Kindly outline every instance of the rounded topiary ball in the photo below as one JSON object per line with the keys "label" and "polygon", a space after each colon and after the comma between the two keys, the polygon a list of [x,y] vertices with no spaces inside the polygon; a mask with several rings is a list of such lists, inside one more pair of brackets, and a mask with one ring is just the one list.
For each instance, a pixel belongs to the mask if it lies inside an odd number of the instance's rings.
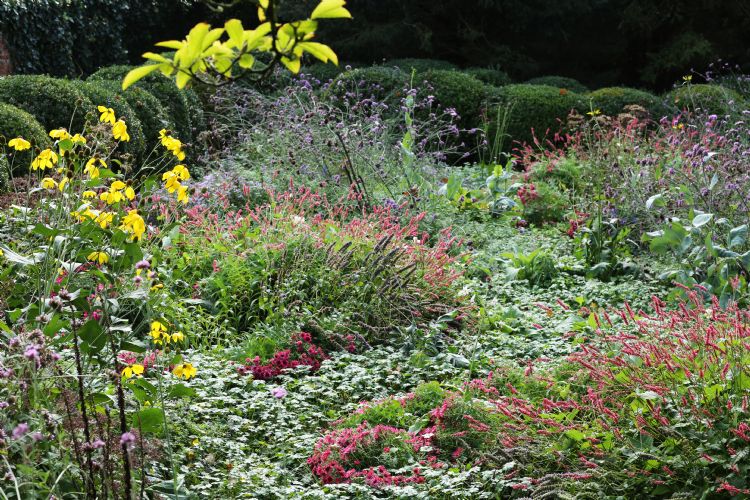
{"label": "rounded topiary ball", "polygon": [[514,84],[493,89],[486,103],[486,117],[490,124],[488,138],[492,142],[499,141],[503,144],[494,143],[493,147],[507,151],[513,149],[513,142],[532,143],[535,137],[540,141],[564,128],[568,115],[572,109],[583,110],[583,100],[577,93],[551,86],[522,84]]}
{"label": "rounded topiary ball", "polygon": [[26,111],[35,117],[40,124],[48,130],[59,128],[66,128],[72,133],[81,132],[84,127],[86,114],[95,106],[91,101],[73,82],[42,75],[14,75],[0,78],[0,101],[17,107]]}
{"label": "rounded topiary ball", "polygon": [[[49,147],[52,141],[42,125],[30,114],[12,105],[0,103],[0,146],[4,147],[10,156],[9,164],[13,167],[13,176],[22,175],[26,173],[33,158],[39,150]],[[7,142],[17,137],[20,137],[30,142],[32,146],[29,150],[18,152],[7,147]]]}
{"label": "rounded topiary ball", "polygon": [[638,105],[646,109],[650,114],[652,119],[657,120],[670,113],[669,108],[662,99],[646,91],[624,87],[608,87],[595,90],[587,95],[588,104],[586,111],[599,109],[602,114],[609,116],[616,116],[624,111],[624,108],[629,105]]}
{"label": "rounded topiary ball", "polygon": [[734,112],[741,112],[747,109],[748,103],[739,93],[731,89],[719,85],[705,84],[697,84],[693,85],[685,85],[675,89],[668,95],[669,101],[675,105],[678,109],[684,109],[694,112],[700,112],[708,114],[714,114],[722,116],[728,115]]}
{"label": "rounded topiary ball", "polygon": [[581,94],[588,92],[588,88],[575,79],[567,77],[554,75],[547,76],[543,76],[530,79],[526,83],[532,85],[545,85],[555,87],[562,88]]}
{"label": "rounded topiary ball", "polygon": [[506,72],[490,68],[470,68],[463,71],[486,84],[498,87],[513,83],[510,77]]}
{"label": "rounded topiary ball", "polygon": [[471,75],[459,71],[443,70],[433,70],[425,73],[420,80],[429,86],[437,102],[444,108],[454,108],[460,117],[459,125],[464,128],[472,128],[481,126],[481,108],[488,95],[489,87],[485,84]]}
{"label": "rounded topiary ball", "polygon": [[417,73],[423,73],[432,70],[458,70],[457,66],[447,61],[434,59],[406,58],[402,58],[400,59],[394,59],[384,62],[382,66],[391,67],[397,67],[402,71],[409,74],[413,71]]}
{"label": "rounded topiary ball", "polygon": [[335,78],[329,87],[326,95],[339,103],[345,100],[371,99],[389,106],[393,113],[398,113],[401,101],[404,96],[404,89],[409,81],[409,75],[395,68],[380,66],[371,66],[373,67],[358,68],[346,71]]}

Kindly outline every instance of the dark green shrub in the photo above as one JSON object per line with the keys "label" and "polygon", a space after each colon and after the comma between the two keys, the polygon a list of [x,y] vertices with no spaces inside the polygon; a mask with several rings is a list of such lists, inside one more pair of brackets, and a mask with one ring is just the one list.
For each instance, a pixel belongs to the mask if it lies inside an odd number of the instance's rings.
{"label": "dark green shrub", "polygon": [[89,82],[93,84],[103,86],[113,92],[123,97],[135,112],[142,125],[145,141],[147,154],[159,140],[159,132],[163,129],[174,130],[174,124],[171,119],[168,110],[154,95],[140,87],[132,86],[125,91],[121,91],[121,84],[117,81],[102,81]]}
{"label": "dark green shrub", "polygon": [[532,167],[529,178],[534,181],[542,181],[567,189],[573,189],[581,184],[581,167],[577,161],[573,158],[568,157],[556,162],[538,162]]}
{"label": "dark green shrub", "polygon": [[686,109],[693,112],[698,111],[708,114],[714,114],[722,116],[736,112],[740,112],[744,110],[747,104],[744,98],[736,91],[718,85],[702,84],[696,84],[694,85],[685,85],[674,90],[669,95],[669,101],[675,105],[679,109]]}
{"label": "dark green shrub", "polygon": [[[135,85],[149,92],[155,96],[169,112],[173,123],[176,137],[185,142],[191,141],[193,137],[192,130],[191,107],[187,97],[187,91],[179,90],[169,78],[157,72],[150,74]],[[91,75],[88,80],[92,81],[101,80],[114,80],[120,82],[132,67],[123,65],[116,65],[103,68]]]}
{"label": "dark green shrub", "polygon": [[131,140],[118,146],[122,153],[131,154],[136,161],[142,159],[145,151],[145,139],[142,124],[137,114],[124,97],[112,89],[94,82],[78,81],[70,82],[82,91],[93,104],[91,108],[87,110],[87,118],[90,127],[98,123],[100,114],[96,108],[100,105],[113,108],[118,119],[122,118],[127,125]]}
{"label": "dark green shrub", "polygon": [[327,93],[330,97],[339,102],[348,94],[353,94],[360,97],[364,97],[388,104],[395,113],[404,95],[404,89],[410,80],[410,75],[395,68],[380,66],[353,69],[340,74],[332,83]]}
{"label": "dark green shrub", "polygon": [[463,71],[486,84],[499,87],[513,83],[510,77],[506,72],[490,68],[470,68]]}
{"label": "dark green shrub", "polygon": [[499,129],[503,132],[502,147],[508,152],[513,146],[513,141],[524,143],[532,143],[535,135],[540,141],[563,128],[571,109],[583,110],[583,99],[576,93],[555,87],[540,85],[514,84],[492,89],[487,103],[486,116],[489,121],[488,136],[493,141]]}
{"label": "dark green shrub", "polygon": [[333,80],[345,71],[342,67],[331,64],[316,63],[309,66],[303,66],[301,73],[309,77],[316,79],[322,83],[325,83]]}
{"label": "dark green shrub", "polygon": [[569,208],[569,202],[564,195],[552,186],[544,182],[537,182],[537,183],[526,185],[521,188],[527,190],[523,195],[519,189],[519,197],[521,197],[523,206],[523,218],[529,223],[536,226],[543,226],[544,224],[560,222],[564,220]]}
{"label": "dark green shrub", "polygon": [[13,175],[23,175],[27,171],[36,149],[44,149],[51,144],[51,140],[46,131],[32,115],[18,108],[8,104],[0,103],[0,145],[5,146],[9,140],[18,137],[22,137],[32,143],[32,149],[20,152],[9,151],[13,156],[11,163],[13,167]]}
{"label": "dark green shrub", "polygon": [[646,109],[651,115],[652,119],[657,120],[669,113],[669,109],[662,99],[648,92],[636,89],[621,87],[609,87],[596,90],[587,95],[589,104],[586,111],[598,109],[605,115],[610,116],[616,116],[623,112],[624,107],[630,105],[639,105]]}
{"label": "dark green shrub", "polygon": [[444,108],[454,108],[460,117],[460,126],[464,128],[472,128],[477,127],[481,124],[480,113],[481,108],[488,95],[488,86],[471,75],[457,71],[445,70],[433,70],[426,73],[414,84],[418,87],[422,86],[422,81],[426,82],[438,103]]}
{"label": "dark green shrub", "polygon": [[525,82],[526,83],[532,85],[545,85],[555,87],[562,88],[581,94],[588,92],[588,88],[573,78],[553,75],[549,76],[544,76],[533,78]]}
{"label": "dark green shrub", "polygon": [[395,59],[384,62],[382,66],[399,68],[403,72],[410,74],[413,70],[420,74],[432,70],[458,70],[457,66],[447,61],[434,59],[406,58],[402,58],[400,59]]}
{"label": "dark green shrub", "polygon": [[86,114],[95,107],[89,98],[73,82],[40,75],[15,75],[0,78],[0,101],[17,107],[26,111],[35,117],[43,127],[47,130],[63,127],[74,133],[83,130]]}

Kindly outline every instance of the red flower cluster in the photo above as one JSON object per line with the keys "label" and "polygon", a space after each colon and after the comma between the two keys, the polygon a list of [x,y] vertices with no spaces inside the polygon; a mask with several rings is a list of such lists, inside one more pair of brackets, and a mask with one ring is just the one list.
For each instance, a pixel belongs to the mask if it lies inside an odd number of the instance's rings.
{"label": "red flower cluster", "polygon": [[256,379],[263,380],[270,380],[276,378],[285,370],[303,366],[309,366],[311,372],[317,371],[324,360],[328,358],[324,351],[312,342],[312,336],[304,331],[292,336],[293,348],[276,352],[271,360],[266,363],[262,362],[259,356],[245,359],[245,365],[237,369],[242,376],[249,373]]}
{"label": "red flower cluster", "polygon": [[347,483],[356,478],[361,478],[370,486],[375,487],[425,482],[418,467],[414,467],[411,474],[405,475],[392,474],[382,465],[371,465],[371,463],[379,461],[382,454],[392,453],[391,447],[383,446],[382,442],[400,441],[411,447],[409,434],[405,430],[383,425],[371,427],[365,422],[357,427],[340,429],[330,432],[316,443],[314,452],[307,462],[314,474],[325,484]]}
{"label": "red flower cluster", "polygon": [[538,198],[538,194],[535,186],[532,182],[527,185],[524,185],[519,188],[517,193],[522,204],[526,205],[530,201]]}

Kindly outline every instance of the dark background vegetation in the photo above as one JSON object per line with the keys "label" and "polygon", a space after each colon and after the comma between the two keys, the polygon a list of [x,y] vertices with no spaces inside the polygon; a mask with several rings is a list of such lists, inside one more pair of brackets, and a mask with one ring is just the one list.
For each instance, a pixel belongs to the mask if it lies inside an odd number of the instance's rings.
{"label": "dark background vegetation", "polygon": [[[325,22],[319,37],[334,47],[344,63],[378,63],[391,58],[415,57],[447,60],[463,67],[479,66],[503,69],[518,81],[541,75],[553,74],[573,77],[593,88],[618,84],[663,90],[692,69],[700,72],[719,59],[744,65],[750,61],[750,1],[735,0],[350,0],[348,6],[355,18],[347,22]],[[153,42],[183,35],[190,26],[203,19],[217,22],[236,15],[251,23],[256,16],[252,0],[240,0],[219,14],[207,7],[205,0],[5,0],[0,3],[0,28],[10,43],[17,71],[79,76],[112,62],[139,62],[140,53],[151,49]],[[289,17],[305,17],[318,0],[282,0]]]}

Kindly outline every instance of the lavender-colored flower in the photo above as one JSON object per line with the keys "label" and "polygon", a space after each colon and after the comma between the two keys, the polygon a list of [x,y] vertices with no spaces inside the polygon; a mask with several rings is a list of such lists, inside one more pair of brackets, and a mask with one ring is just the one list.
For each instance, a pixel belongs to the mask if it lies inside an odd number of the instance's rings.
{"label": "lavender-colored flower", "polygon": [[143,270],[150,269],[151,266],[149,261],[145,259],[142,260],[136,263],[135,267],[139,270]]}
{"label": "lavender-colored flower", "polygon": [[129,431],[121,435],[120,442],[121,445],[125,445],[129,447],[131,447],[134,442],[135,444],[136,438],[135,434]]}
{"label": "lavender-colored flower", "polygon": [[27,434],[30,428],[29,427],[27,423],[22,423],[18,425],[17,425],[13,431],[12,432],[12,438],[17,440],[22,438],[23,436]]}
{"label": "lavender-colored flower", "polygon": [[273,396],[278,399],[283,399],[288,394],[285,388],[281,386],[271,389],[270,391]]}

